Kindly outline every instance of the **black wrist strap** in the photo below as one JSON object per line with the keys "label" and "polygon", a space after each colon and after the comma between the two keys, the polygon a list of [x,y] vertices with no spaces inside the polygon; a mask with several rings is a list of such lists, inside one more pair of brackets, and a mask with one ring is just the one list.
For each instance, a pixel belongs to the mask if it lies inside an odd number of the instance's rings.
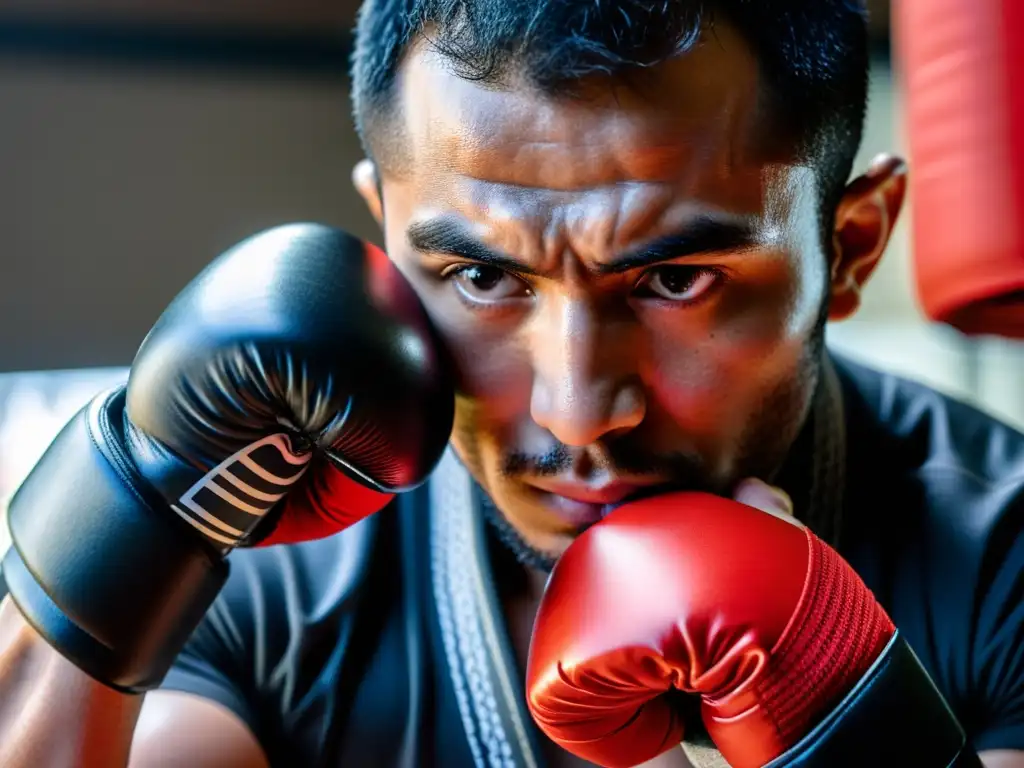
{"label": "black wrist strap", "polygon": [[8,516],[13,545],[2,562],[10,594],[28,622],[61,654],[101,683],[128,694],[156,688],[227,579],[228,565],[196,535],[184,528],[134,468],[122,445],[124,392],[121,388],[100,396],[76,415],[55,439],[11,501]]}
{"label": "black wrist strap", "polygon": [[770,763],[766,768],[821,768],[837,766],[873,766],[877,768],[972,768],[980,765],[957,719],[910,647],[897,631],[882,655],[857,686],[815,729],[785,754]]}

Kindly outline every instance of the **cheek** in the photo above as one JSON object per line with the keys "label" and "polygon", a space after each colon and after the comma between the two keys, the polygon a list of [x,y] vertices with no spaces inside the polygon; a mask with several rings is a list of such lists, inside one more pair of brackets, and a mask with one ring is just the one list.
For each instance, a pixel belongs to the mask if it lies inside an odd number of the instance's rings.
{"label": "cheek", "polygon": [[722,301],[717,303],[713,320],[713,340],[720,354],[742,364],[747,359],[768,361],[775,353],[793,345],[801,345],[809,338],[816,325],[821,298],[821,281],[816,275],[808,274],[797,258],[778,254],[759,263],[757,268],[733,281],[724,291]]}
{"label": "cheek", "polygon": [[457,418],[463,421],[470,420],[480,428],[495,428],[528,412],[533,379],[531,359],[526,346],[519,338],[514,326],[474,319],[471,312],[450,307],[450,301],[433,300],[426,302],[428,314],[447,349],[455,371],[458,396]]}
{"label": "cheek", "polygon": [[[404,243],[405,220],[395,204],[386,223],[386,241],[391,259],[410,282],[443,344],[454,369],[460,404],[457,413],[473,414],[474,420],[480,421],[487,417],[500,418],[500,414],[521,410],[523,399],[528,405],[531,382],[530,362],[517,336],[518,319],[512,314],[504,318],[490,315],[485,319],[466,307],[458,298],[452,285],[423,270],[415,257],[407,253]],[[396,194],[388,197],[388,203],[392,204],[392,197],[401,197]]]}
{"label": "cheek", "polygon": [[696,318],[673,319],[668,311],[647,319],[654,342],[653,366],[645,375],[656,403],[689,431],[706,434],[741,429],[762,405],[767,394],[800,374],[804,350],[815,330],[819,308],[801,288],[804,278],[787,258],[769,259],[756,270],[733,279],[723,290],[722,295]]}
{"label": "cheek", "polygon": [[525,415],[528,415],[532,377],[530,368],[517,345],[495,335],[446,326],[442,318],[439,332],[450,352],[455,367],[458,390],[452,439],[454,448],[479,482],[494,496],[501,484],[496,470],[510,445],[519,444]]}

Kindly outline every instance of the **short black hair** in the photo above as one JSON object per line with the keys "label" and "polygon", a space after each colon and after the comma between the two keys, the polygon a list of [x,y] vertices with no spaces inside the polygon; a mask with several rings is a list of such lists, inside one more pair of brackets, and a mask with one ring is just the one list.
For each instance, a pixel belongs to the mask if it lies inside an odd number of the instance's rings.
{"label": "short black hair", "polygon": [[358,16],[351,74],[354,118],[365,152],[372,158],[383,116],[392,104],[392,85],[408,45],[428,31],[430,43],[453,64],[460,77],[490,83],[497,82],[512,70],[525,76],[532,85],[552,94],[564,91],[587,76],[598,74],[624,78],[684,51],[696,42],[704,26],[721,13],[750,44],[798,151],[813,164],[823,192],[823,212],[828,218],[849,178],[862,136],[867,98],[869,63],[868,29],[864,0],[364,0]]}

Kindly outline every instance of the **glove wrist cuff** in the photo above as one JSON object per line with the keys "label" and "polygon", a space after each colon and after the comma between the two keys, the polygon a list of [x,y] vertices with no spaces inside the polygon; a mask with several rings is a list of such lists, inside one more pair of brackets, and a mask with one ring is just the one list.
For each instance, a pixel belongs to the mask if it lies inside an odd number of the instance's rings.
{"label": "glove wrist cuff", "polygon": [[965,768],[978,765],[961,726],[911,648],[897,631],[881,655],[858,684],[821,723],[792,748],[764,768],[815,768],[836,765],[914,765],[923,768]]}
{"label": "glove wrist cuff", "polygon": [[97,681],[122,692],[135,693],[156,688],[226,580],[229,565],[197,536],[179,523],[134,469],[121,444],[124,388],[98,397],[74,417],[59,434],[11,501],[8,515],[13,545],[2,563],[12,598],[28,621],[52,647]]}
{"label": "glove wrist cuff", "polygon": [[810,531],[805,531],[808,541],[808,572],[803,594],[788,628],[771,654],[771,672],[761,684],[760,697],[763,707],[768,711],[784,743],[791,744],[812,725],[822,712],[829,711],[865,674],[893,636],[895,627],[861,579],[839,555]]}

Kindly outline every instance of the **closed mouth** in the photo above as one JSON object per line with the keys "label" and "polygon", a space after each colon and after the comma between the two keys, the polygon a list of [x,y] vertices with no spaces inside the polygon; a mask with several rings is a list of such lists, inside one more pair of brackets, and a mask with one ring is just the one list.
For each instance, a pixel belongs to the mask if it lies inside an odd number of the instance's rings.
{"label": "closed mouth", "polygon": [[603,519],[622,505],[638,499],[657,494],[666,487],[664,483],[631,483],[617,480],[596,485],[542,478],[529,483],[535,490],[541,493],[543,502],[560,517],[580,532]]}

